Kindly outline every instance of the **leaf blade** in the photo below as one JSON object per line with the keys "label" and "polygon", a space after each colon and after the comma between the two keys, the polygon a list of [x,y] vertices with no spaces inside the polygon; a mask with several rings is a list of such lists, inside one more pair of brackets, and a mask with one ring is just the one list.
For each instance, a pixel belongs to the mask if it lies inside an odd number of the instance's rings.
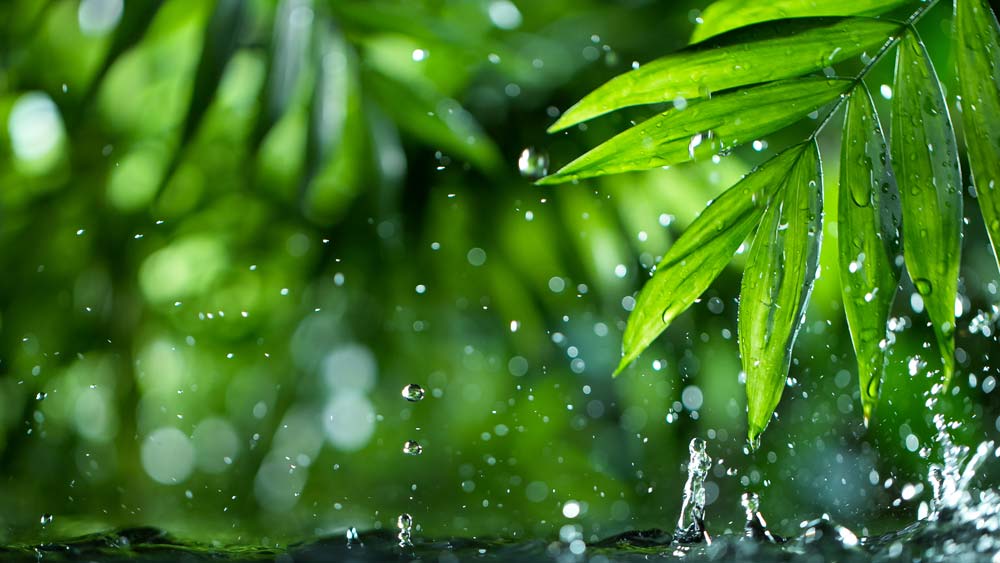
{"label": "leaf blade", "polygon": [[612,79],[586,96],[567,110],[547,131],[552,133],[624,107],[672,101],[679,97],[687,99],[701,98],[721,90],[801,76],[855,56],[884,43],[892,35],[898,32],[900,24],[865,18],[801,18],[797,20],[763,23],[748,29],[734,31],[716,39],[662,57]]}
{"label": "leaf blade", "polygon": [[840,187],[838,206],[838,250],[843,303],[857,360],[862,405],[866,427],[877,404],[885,361],[885,353],[881,345],[886,335],[886,325],[899,283],[900,269],[895,259],[900,253],[899,230],[900,217],[899,198],[888,155],[888,148],[869,92],[862,82],[852,94],[848,102],[843,131]]}
{"label": "leaf blade", "polygon": [[248,6],[240,0],[219,0],[204,30],[202,50],[195,73],[194,82],[181,135],[180,146],[185,146],[196,132],[218,89],[226,67],[238,49],[240,38],[249,19]]}
{"label": "leaf blade", "polygon": [[964,129],[969,165],[979,204],[990,238],[996,260],[1000,265],[1000,193],[996,190],[1000,184],[1000,27],[988,4],[980,0],[955,0],[955,49],[959,82],[963,109],[960,114]]}
{"label": "leaf blade", "polygon": [[748,436],[751,446],[755,448],[779,401],[784,387],[795,337],[804,318],[805,309],[817,271],[821,239],[822,181],[818,148],[813,140],[798,160],[778,194],[767,208],[751,247],[741,287],[738,321],[739,345],[746,378],[746,389],[748,405]]}
{"label": "leaf blade", "polygon": [[781,183],[781,179],[791,170],[802,154],[805,145],[799,145],[785,151],[751,172],[709,205],[670,248],[658,266],[654,275],[642,288],[623,336],[623,356],[615,372],[615,376],[638,357],[673,320],[693,303],[722,271],[762,217],[767,204],[773,197]]}
{"label": "leaf blade", "polygon": [[[854,83],[850,80],[817,78],[803,78],[768,84],[722,95],[711,99],[694,102],[682,110],[672,108],[613,137],[538,182],[539,185],[549,185],[601,175],[656,168],[695,159],[695,153],[710,147],[705,142],[696,147],[693,140],[699,135],[712,134],[714,145],[728,148],[781,129],[801,119],[819,107],[838,98]],[[732,115],[745,115],[741,120],[732,119]]]}
{"label": "leaf blade", "polygon": [[904,254],[907,270],[922,298],[933,328],[942,358],[944,383],[949,383],[954,370],[954,356],[955,304],[961,247],[962,213],[961,177],[957,147],[948,111],[938,79],[923,44],[913,32],[909,32],[898,47],[894,83],[891,153],[902,202]]}
{"label": "leaf blade", "polygon": [[847,16],[881,14],[906,3],[909,0],[854,0],[847,2],[840,0],[774,0],[767,2],[748,2],[744,0],[718,0],[704,9],[701,15],[702,23],[695,28],[691,41],[696,42],[731,30],[761,22],[786,18],[795,18],[813,16]]}
{"label": "leaf blade", "polygon": [[264,87],[262,91],[259,111],[250,142],[252,148],[255,153],[265,136],[284,115],[291,105],[302,74],[309,61],[309,49],[314,31],[314,23],[318,18],[302,16],[313,9],[312,0],[280,0],[275,13],[270,45],[267,56],[267,68]]}
{"label": "leaf blade", "polygon": [[497,146],[472,115],[455,100],[445,96],[430,87],[391,76],[381,72],[370,71],[365,74],[365,85],[385,112],[392,117],[401,130],[427,143],[462,157],[484,172],[495,173],[503,168],[503,159]]}
{"label": "leaf blade", "polygon": [[147,2],[130,3],[124,6],[120,21],[116,27],[111,43],[97,71],[91,79],[81,105],[86,105],[97,91],[110,69],[121,55],[140,42],[149,28],[163,3],[163,0],[151,0]]}

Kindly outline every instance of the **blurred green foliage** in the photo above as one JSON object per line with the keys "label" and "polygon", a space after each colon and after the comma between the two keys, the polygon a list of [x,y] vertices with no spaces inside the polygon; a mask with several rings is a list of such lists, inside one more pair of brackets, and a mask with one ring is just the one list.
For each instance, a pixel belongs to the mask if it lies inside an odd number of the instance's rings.
{"label": "blurred green foliage", "polygon": [[[275,544],[356,527],[392,526],[399,512],[413,513],[420,534],[535,536],[578,522],[588,538],[634,528],[669,527],[679,507],[687,440],[700,434],[721,464],[710,474],[709,525],[740,528],[739,492],[760,489],[765,513],[779,533],[819,511],[875,533],[914,513],[918,499],[890,508],[903,483],[920,481],[924,467],[911,442],[929,446],[931,430],[921,395],[932,381],[908,371],[921,358],[935,362],[924,317],[913,311],[908,284],[895,304],[900,323],[877,421],[864,433],[858,408],[855,363],[839,299],[834,220],[830,221],[808,323],[800,336],[780,417],[754,457],[743,457],[745,405],[734,333],[741,256],[623,378],[611,379],[628,310],[649,269],[710,199],[774,150],[740,151],[709,164],[627,175],[556,188],[537,188],[516,172],[522,150],[533,145],[559,163],[608,137],[641,111],[610,117],[547,140],[544,130],[569,104],[615,74],[686,44],[705,2],[600,2],[235,0],[203,1],[14,0],[0,4],[0,510],[0,541],[59,537],[117,526],[150,524],[199,541]],[[981,225],[966,229],[956,383],[948,408],[964,415],[968,441],[996,432],[995,335],[968,331],[970,320],[997,300],[997,275]],[[934,58],[946,58],[947,9],[938,9],[920,25]],[[427,389],[425,400],[409,404],[399,392],[409,382]],[[560,509],[568,499],[582,502],[583,513],[571,522]],[[794,130],[764,140],[777,150],[799,138]],[[411,438],[424,445],[422,456],[405,456],[401,445]],[[827,190],[836,190],[836,158],[828,159]],[[839,141],[834,132],[819,143],[832,156]],[[871,75],[888,83],[888,66]]]}

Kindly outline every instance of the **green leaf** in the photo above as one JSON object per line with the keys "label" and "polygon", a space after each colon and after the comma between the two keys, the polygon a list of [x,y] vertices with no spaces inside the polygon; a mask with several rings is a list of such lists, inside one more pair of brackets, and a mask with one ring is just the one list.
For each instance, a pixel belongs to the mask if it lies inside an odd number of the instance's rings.
{"label": "green leaf", "polygon": [[110,69],[120,56],[130,49],[141,40],[152,23],[164,0],[150,0],[142,2],[131,2],[122,5],[123,11],[108,49],[104,55],[101,65],[93,76],[80,103],[81,110],[89,105]]}
{"label": "green leaf", "polygon": [[247,18],[247,3],[242,0],[219,0],[205,30],[202,50],[195,76],[194,84],[183,129],[180,146],[186,146],[196,131],[204,115],[214,98],[226,66],[237,49],[242,29]]}
{"label": "green leaf", "polygon": [[378,100],[381,108],[395,120],[400,129],[430,145],[463,158],[484,171],[495,172],[503,168],[503,160],[497,147],[483,131],[474,117],[456,101],[441,94],[425,84],[417,82],[405,82],[398,77],[391,77],[380,72],[367,72],[365,84]]}
{"label": "green leaf", "polygon": [[700,18],[702,23],[695,28],[691,41],[696,42],[738,28],[761,22],[786,18],[798,18],[812,16],[844,16],[881,14],[906,3],[911,0],[772,0],[764,2],[741,0],[717,0],[702,11]]}
{"label": "green leaf", "polygon": [[313,23],[317,18],[303,15],[313,12],[312,0],[282,0],[278,5],[274,19],[272,38],[268,55],[268,66],[261,107],[251,140],[251,145],[255,152],[264,137],[286,112],[290,105],[309,55],[309,47],[313,33]]}
{"label": "green leaf", "polygon": [[852,80],[817,78],[803,78],[768,84],[693,102],[684,109],[672,108],[621,133],[571,162],[555,173],[540,180],[539,185],[554,184],[595,176],[656,168],[691,160],[696,156],[719,152],[781,129],[801,119],[824,104],[834,101],[853,85]]}
{"label": "green leaf", "polygon": [[963,123],[969,164],[977,193],[977,198],[991,239],[995,257],[1000,264],[1000,156],[1000,27],[988,4],[982,0],[956,0],[954,41],[961,96],[961,118]]}
{"label": "green leaf", "polygon": [[948,385],[954,370],[954,355],[955,305],[961,248],[963,208],[961,177],[956,143],[946,103],[932,64],[920,39],[912,32],[906,35],[897,52],[893,101],[892,136],[892,160],[902,201],[904,254],[907,269],[922,299],[932,324],[942,358],[944,383]]}
{"label": "green leaf", "polygon": [[807,18],[763,23],[746,29],[737,30],[715,39],[663,57],[614,78],[595,90],[569,109],[549,129],[550,133],[628,106],[703,98],[721,90],[800,76],[857,56],[866,51],[873,52],[891,36],[899,32],[901,24],[865,18]]}
{"label": "green leaf", "polygon": [[348,204],[363,187],[370,141],[364,114],[357,60],[355,54],[341,33],[328,18],[321,18],[316,27],[313,59],[315,82],[308,120],[305,167],[301,186],[303,210],[308,218],[320,224],[330,225],[338,220]]}
{"label": "green leaf", "polygon": [[885,363],[884,343],[886,335],[886,325],[899,283],[900,269],[896,261],[901,251],[899,241],[900,206],[898,193],[889,160],[888,149],[877,114],[867,88],[861,83],[853,92],[848,103],[844,124],[840,173],[838,238],[841,284],[845,311],[857,359],[862,406],[866,426],[876,406]]}
{"label": "green leaf", "polygon": [[760,434],[766,427],[778,403],[785,385],[795,336],[804,318],[806,304],[816,277],[822,231],[822,180],[818,148],[813,141],[801,154],[779,193],[769,205],[752,244],[742,282],[738,320],[739,345],[746,378],[748,409],[748,437],[753,448],[757,447]]}
{"label": "green leaf", "polygon": [[350,114],[359,113],[361,109],[357,91],[359,86],[356,74],[354,55],[341,33],[330,21],[325,19],[317,26],[313,57],[315,78],[309,116],[306,163],[306,181],[310,180],[335,152],[342,140],[345,124]]}
{"label": "green leaf", "polygon": [[802,156],[807,145],[799,145],[783,152],[746,176],[709,205],[670,248],[658,266],[654,275],[644,286],[639,295],[623,337],[623,357],[614,375],[619,373],[641,353],[673,320],[693,303],[722,271],[761,219],[767,206],[781,186],[785,178]]}

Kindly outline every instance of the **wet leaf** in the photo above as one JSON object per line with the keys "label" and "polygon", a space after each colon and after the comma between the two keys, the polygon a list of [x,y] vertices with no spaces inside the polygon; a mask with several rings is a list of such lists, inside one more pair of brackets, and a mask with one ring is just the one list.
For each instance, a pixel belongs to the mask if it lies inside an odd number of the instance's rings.
{"label": "wet leaf", "polygon": [[803,321],[807,302],[816,276],[822,231],[822,180],[818,148],[813,141],[801,154],[780,190],[768,207],[752,243],[741,287],[738,324],[739,345],[746,378],[748,409],[748,435],[751,445],[755,447],[775,410],[784,389],[796,334]]}
{"label": "wet leaf", "polygon": [[619,134],[571,162],[555,173],[540,180],[538,185],[555,184],[596,176],[668,166],[726,150],[788,126],[825,104],[834,101],[853,85],[851,80],[816,78],[803,78],[773,83],[726,94],[709,99],[693,102],[683,110],[673,108]]}
{"label": "wet leaf", "polygon": [[746,176],[709,205],[670,248],[658,266],[654,275],[644,286],[638,297],[623,337],[623,357],[614,374],[620,373],[631,362],[680,314],[700,296],[723,270],[763,216],[766,207],[798,161],[803,157],[807,145],[799,145],[783,152]]}
{"label": "wet leaf", "polygon": [[840,173],[838,238],[841,284],[845,311],[857,359],[862,404],[866,425],[877,405],[885,361],[884,343],[887,322],[899,283],[900,269],[895,260],[901,251],[899,240],[900,207],[898,192],[890,164],[887,144],[868,90],[861,83],[851,94],[844,122]]}
{"label": "wet leaf", "polygon": [[954,368],[954,353],[955,305],[961,248],[963,207],[959,161],[955,139],[947,108],[937,76],[920,39],[912,32],[907,34],[898,48],[894,84],[892,130],[892,161],[902,201],[904,254],[907,269],[929,315],[942,357],[944,382],[949,382]]}
{"label": "wet leaf", "polygon": [[773,0],[765,2],[749,2],[745,0],[717,0],[704,9],[700,16],[702,23],[696,26],[692,36],[693,43],[731,30],[761,22],[786,18],[829,16],[873,15],[887,12],[896,7],[906,4],[909,0]]}
{"label": "wet leaf", "polygon": [[856,56],[866,51],[873,52],[900,28],[901,24],[864,18],[802,18],[794,20],[769,22],[738,30],[663,57],[614,78],[595,90],[565,112],[548,131],[554,132],[607,113],[629,106],[703,98],[721,90],[800,76]]}
{"label": "wet leaf", "polygon": [[277,9],[274,20],[271,46],[268,56],[268,71],[263,92],[262,107],[255,127],[251,144],[256,149],[266,134],[287,111],[300,80],[302,70],[307,62],[315,18],[311,0],[282,0]]}
{"label": "wet leaf", "polygon": [[980,207],[993,245],[994,255],[1000,264],[1000,27],[987,2],[980,0],[956,0],[954,41],[961,96],[961,118],[963,123],[969,163]]}

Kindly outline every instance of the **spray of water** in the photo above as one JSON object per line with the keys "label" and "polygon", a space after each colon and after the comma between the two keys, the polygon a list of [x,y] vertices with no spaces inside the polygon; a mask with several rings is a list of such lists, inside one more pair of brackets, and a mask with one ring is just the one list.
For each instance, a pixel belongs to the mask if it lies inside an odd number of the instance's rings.
{"label": "spray of water", "polygon": [[767,524],[759,509],[760,503],[759,494],[752,492],[747,492],[742,495],[741,504],[746,513],[745,536],[751,539],[773,543],[783,543],[785,539],[774,534],[768,529]]}
{"label": "spray of water", "polygon": [[704,484],[713,459],[707,454],[705,441],[699,438],[693,438],[689,445],[688,477],[684,489],[683,503],[674,536],[674,540],[679,543],[695,543],[704,542],[710,544],[711,538],[707,531],[705,524],[705,514],[706,494]]}

